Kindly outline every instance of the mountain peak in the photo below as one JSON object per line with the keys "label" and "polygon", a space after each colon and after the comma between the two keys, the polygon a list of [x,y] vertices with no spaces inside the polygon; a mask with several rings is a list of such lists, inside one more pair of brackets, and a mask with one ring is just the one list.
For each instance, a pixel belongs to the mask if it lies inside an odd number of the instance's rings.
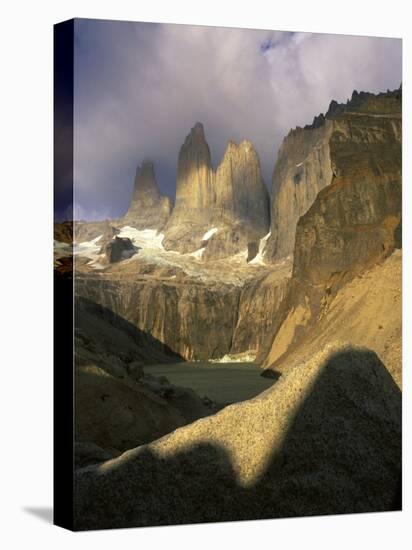
{"label": "mountain peak", "polygon": [[160,194],[158,186],[156,181],[153,162],[149,160],[144,160],[137,168],[136,172],[135,183],[135,195],[134,199],[144,199],[144,195],[149,196],[155,200],[159,198]]}
{"label": "mountain peak", "polygon": [[204,127],[202,123],[197,121],[191,130],[192,135],[193,134],[200,135],[204,137]]}
{"label": "mountain peak", "polygon": [[124,218],[124,221],[137,228],[160,228],[164,226],[171,212],[171,203],[169,198],[161,196],[155,175],[154,164],[152,160],[146,158],[137,166],[134,184],[134,189],[129,209]]}

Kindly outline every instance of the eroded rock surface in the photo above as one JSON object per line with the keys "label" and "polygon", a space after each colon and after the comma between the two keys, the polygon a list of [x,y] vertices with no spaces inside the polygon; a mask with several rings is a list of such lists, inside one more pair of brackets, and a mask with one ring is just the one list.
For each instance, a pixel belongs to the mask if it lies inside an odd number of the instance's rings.
{"label": "eroded rock surface", "polygon": [[178,266],[150,263],[140,250],[137,255],[126,261],[109,265],[101,271],[82,268],[78,270],[75,287],[77,295],[101,305],[127,321],[138,330],[150,335],[167,349],[187,360],[215,360],[230,354],[246,353],[255,358],[272,333],[277,310],[286,290],[286,282],[291,274],[290,265],[286,262],[270,272],[263,266],[250,266],[243,258],[243,266],[226,265],[223,260],[209,271],[201,266],[210,264],[194,262],[187,273]]}
{"label": "eroded rock surface", "polygon": [[201,284],[188,281],[180,282],[141,279],[136,281],[106,280],[88,277],[77,279],[76,292],[109,309],[129,322],[138,329],[150,335],[175,353],[187,360],[207,360],[221,357],[231,350],[233,335],[237,320],[238,302],[240,298],[240,289],[234,285],[212,284]]}

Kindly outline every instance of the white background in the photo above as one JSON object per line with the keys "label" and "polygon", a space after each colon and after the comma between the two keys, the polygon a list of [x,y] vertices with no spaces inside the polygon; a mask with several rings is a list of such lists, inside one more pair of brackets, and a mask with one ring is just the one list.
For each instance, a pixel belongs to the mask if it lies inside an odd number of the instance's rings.
{"label": "white background", "polygon": [[[359,34],[402,37],[404,41],[404,214],[412,209],[409,163],[410,159],[411,111],[409,87],[411,80],[411,18],[406,0],[282,1],[255,0],[247,2],[154,0],[143,2],[104,0],[21,2],[2,3],[0,63],[0,127],[1,143],[0,180],[1,198],[0,233],[1,283],[0,305],[1,341],[0,417],[1,421],[0,482],[0,544],[2,548],[89,548],[94,545],[102,549],[128,545],[155,548],[254,548],[268,545],[279,548],[356,549],[405,548],[411,514],[410,465],[410,423],[404,424],[405,512],[175,527],[105,531],[74,534],[50,525],[52,498],[52,86],[52,24],[73,17],[80,17],[220,25],[285,30]],[[411,328],[410,254],[406,254],[404,264],[404,396],[405,423],[410,416],[410,343],[406,340]],[[404,215],[405,247],[409,253],[410,227],[408,216]]]}

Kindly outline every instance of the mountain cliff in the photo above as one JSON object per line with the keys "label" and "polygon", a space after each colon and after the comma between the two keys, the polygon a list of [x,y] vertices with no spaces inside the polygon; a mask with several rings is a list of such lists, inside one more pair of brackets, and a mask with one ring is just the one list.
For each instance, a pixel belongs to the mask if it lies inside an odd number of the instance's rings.
{"label": "mountain cliff", "polygon": [[250,142],[244,140],[239,144],[229,141],[224,156],[216,171],[212,167],[210,153],[202,125],[198,122],[187,137],[179,153],[175,208],[165,228],[164,248],[186,253],[200,251],[202,259],[217,259],[247,250],[249,243],[254,242],[258,244],[260,239],[266,235],[269,229],[269,197],[261,173],[258,155]]}
{"label": "mountain cliff", "polygon": [[[321,190],[331,184],[334,174],[345,178],[359,160],[355,157],[363,151],[363,170],[369,170],[369,176],[378,170],[385,172],[393,172],[393,166],[388,165],[396,162],[398,175],[400,168],[400,154],[402,93],[400,89],[391,92],[376,94],[354,92],[350,101],[343,105],[332,101],[325,116],[322,114],[315,118],[312,124],[291,131],[282,143],[275,166],[272,181],[271,235],[267,243],[266,258],[274,260],[290,255],[294,249],[296,228],[299,218],[306,213]],[[368,168],[365,166],[370,148],[372,156]],[[395,150],[395,157],[391,156]]]}
{"label": "mountain cliff", "polygon": [[161,195],[156,181],[153,162],[149,161],[144,161],[141,165],[137,167],[133,193],[129,208],[125,216],[121,219],[121,223],[127,224],[138,229],[161,229],[167,221],[170,215],[172,208],[171,200],[167,197]]}
{"label": "mountain cliff", "polygon": [[[76,246],[75,254],[90,256],[90,262],[77,260],[77,293],[110,309],[187,360],[219,359],[228,354],[248,353],[269,368],[298,343],[303,333],[316,324],[319,315],[344,284],[389,256],[401,243],[401,91],[377,95],[356,92],[347,105],[331,104],[325,117],[317,117],[312,125],[293,131],[282,145],[275,171],[278,178],[284,168],[289,175],[301,169],[298,161],[305,153],[304,178],[292,182],[289,176],[279,182],[279,192],[272,205],[283,213],[268,240],[267,255],[275,246],[285,247],[293,235],[294,249],[293,278],[288,284],[289,270],[279,262],[265,265],[261,260],[261,246],[256,246],[248,264],[245,251],[268,230],[267,194],[261,177],[258,157],[250,142],[229,143],[217,171],[212,170],[209,150],[202,125],[196,124],[180,150],[176,206],[164,229],[165,238],[154,230],[119,230],[102,222],[82,225],[84,235],[95,240]],[[157,206],[160,197],[151,163],[144,163],[137,173],[135,202],[129,211],[139,216],[138,204],[144,213]],[[297,204],[306,204],[306,212],[298,218]],[[295,194],[291,199],[288,193],[292,183]],[[113,263],[113,250],[120,261]],[[65,255],[64,245],[58,254]],[[252,259],[258,250],[260,258]]]}
{"label": "mountain cliff", "polygon": [[[263,365],[277,371],[309,349],[313,352],[310,342],[329,342],[335,339],[348,339],[361,345],[368,345],[379,351],[396,382],[400,384],[401,359],[399,351],[401,336],[400,288],[401,284],[400,255],[396,256],[397,250],[401,248],[402,180],[401,143],[401,92],[397,91],[375,96],[371,94],[355,94],[346,108],[333,105],[330,109],[338,124],[330,136],[328,144],[333,174],[330,185],[319,192],[314,202],[297,223],[292,278],[284,301],[279,308],[274,336]],[[343,295],[351,304],[349,310],[344,304]],[[365,277],[369,283],[365,286],[362,282]],[[384,274],[387,282],[382,284]],[[337,315],[341,322],[336,324]],[[381,269],[380,264],[387,266]]]}

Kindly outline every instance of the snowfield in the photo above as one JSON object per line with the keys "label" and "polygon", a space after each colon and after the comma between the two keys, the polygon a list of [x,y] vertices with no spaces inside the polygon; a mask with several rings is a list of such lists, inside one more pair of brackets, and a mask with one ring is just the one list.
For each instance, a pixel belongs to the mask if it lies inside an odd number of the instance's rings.
{"label": "snowfield", "polygon": [[71,255],[72,251],[74,256],[82,256],[86,257],[93,258],[99,253],[101,246],[97,244],[102,237],[101,235],[90,241],[86,241],[78,244],[76,242],[73,246],[69,244],[55,240],[54,241],[54,248],[55,252],[60,256]]}
{"label": "snowfield", "polygon": [[74,255],[89,257],[93,257],[97,255],[100,251],[101,245],[97,244],[103,236],[101,235],[90,241],[86,241],[78,244],[74,244],[73,251]]}
{"label": "snowfield", "polygon": [[[129,258],[122,260],[121,264],[132,266],[134,262],[142,262],[155,265],[174,268],[181,270],[187,275],[204,282],[209,281],[219,281],[238,286],[242,286],[247,279],[254,276],[255,269],[264,267],[263,252],[270,233],[260,240],[258,254],[251,262],[247,264],[247,249],[232,256],[219,260],[206,262],[202,260],[205,246],[191,253],[182,254],[176,251],[166,250],[163,245],[164,234],[153,229],[138,230],[130,226],[124,226],[119,229],[118,237],[129,238],[136,249],[136,254]],[[75,256],[89,258],[88,266],[96,270],[105,270],[110,268],[105,260],[104,254],[100,254],[102,234],[93,240],[79,243],[75,245],[73,251]],[[55,260],[71,254],[71,246],[61,242],[55,241]],[[207,242],[219,229],[214,227],[208,230],[201,239]]]}
{"label": "snowfield", "polygon": [[203,241],[209,240],[218,230],[218,228],[213,228],[209,230],[203,235],[202,240]]}
{"label": "snowfield", "polygon": [[129,226],[125,226],[120,229],[120,233],[116,236],[124,238],[129,238],[132,242],[134,246],[144,249],[157,250],[161,250],[166,252],[162,244],[164,238],[164,234],[156,232],[157,230],[150,229],[138,230]]}

